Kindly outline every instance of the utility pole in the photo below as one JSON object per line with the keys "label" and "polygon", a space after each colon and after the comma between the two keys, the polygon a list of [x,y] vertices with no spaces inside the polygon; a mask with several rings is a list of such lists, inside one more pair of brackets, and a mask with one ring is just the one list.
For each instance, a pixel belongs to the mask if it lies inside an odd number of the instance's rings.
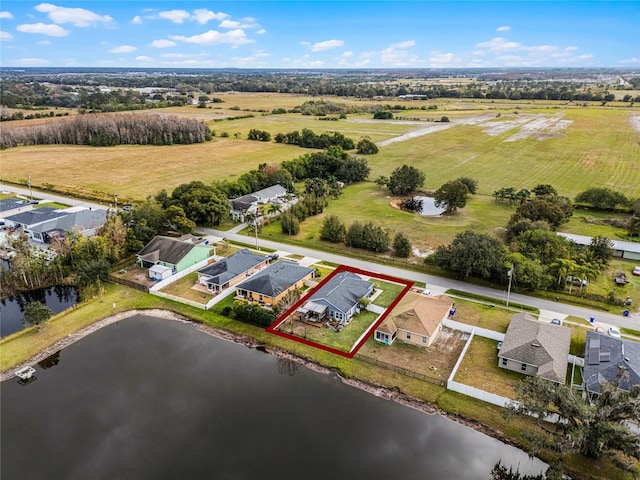
{"label": "utility pole", "polygon": [[32,189],[31,184],[31,176],[29,173],[28,178],[28,184],[30,195],[30,200],[33,201]]}
{"label": "utility pole", "polygon": [[509,302],[511,286],[512,282],[513,274],[513,267],[511,267],[509,271],[507,273],[508,279],[509,277],[508,288],[507,297],[506,301],[506,305],[507,307],[509,306]]}

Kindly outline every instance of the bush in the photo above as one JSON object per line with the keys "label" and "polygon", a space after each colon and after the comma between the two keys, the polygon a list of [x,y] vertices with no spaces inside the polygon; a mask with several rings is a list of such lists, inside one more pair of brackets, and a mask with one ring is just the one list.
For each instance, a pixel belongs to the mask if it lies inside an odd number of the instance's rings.
{"label": "bush", "polygon": [[442,122],[446,123],[450,122],[449,118],[446,116],[442,116],[440,120],[440,122]]}
{"label": "bush", "polygon": [[300,225],[299,221],[293,214],[289,212],[285,212],[281,217],[281,223],[282,233],[289,235],[294,235],[298,234],[300,229]]}
{"label": "bush", "polygon": [[407,258],[411,255],[412,247],[411,243],[405,235],[399,232],[398,232],[394,238],[393,247],[395,256],[403,258]]}
{"label": "bush", "polygon": [[246,303],[240,301],[236,301],[233,308],[236,318],[242,321],[267,327],[271,325],[275,320],[275,316],[274,312],[265,309],[255,304]]}

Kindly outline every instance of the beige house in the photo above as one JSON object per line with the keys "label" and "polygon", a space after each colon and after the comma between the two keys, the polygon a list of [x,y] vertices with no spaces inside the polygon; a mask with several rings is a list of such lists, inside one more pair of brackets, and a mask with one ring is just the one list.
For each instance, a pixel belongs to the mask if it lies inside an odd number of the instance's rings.
{"label": "beige house", "polygon": [[404,297],[375,331],[374,336],[375,340],[387,344],[392,344],[396,339],[419,346],[431,346],[442,328],[442,321],[448,317],[453,306],[453,301],[445,295],[428,296],[413,292],[409,292]]}
{"label": "beige house", "polygon": [[538,376],[559,383],[565,384],[571,334],[571,329],[561,326],[540,322],[528,313],[520,313],[513,315],[498,355],[499,359],[498,365],[503,368],[532,376]]}

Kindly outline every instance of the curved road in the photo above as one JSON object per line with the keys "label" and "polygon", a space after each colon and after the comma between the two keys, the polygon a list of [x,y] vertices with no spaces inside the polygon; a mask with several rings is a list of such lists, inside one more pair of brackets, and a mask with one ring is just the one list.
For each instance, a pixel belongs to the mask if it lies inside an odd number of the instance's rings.
{"label": "curved road", "polygon": [[[506,300],[506,290],[499,290],[450,279],[370,262],[296,246],[259,239],[258,245],[268,248],[338,264],[346,265],[373,272],[425,283],[433,290],[442,291],[449,289],[456,289],[496,299]],[[561,316],[570,315],[587,319],[593,316],[597,322],[636,330],[640,330],[640,314],[636,311],[628,317],[623,316],[519,294],[512,292],[509,297],[511,302],[529,305],[538,309],[557,313]],[[36,192],[37,196],[47,198],[62,203],[92,207],[105,208],[105,206],[97,203],[50,194],[49,192]],[[234,233],[199,227],[197,230],[217,237],[226,238],[244,243],[253,243],[254,236],[240,235]],[[0,189],[25,195],[29,195],[29,189],[2,184]]]}

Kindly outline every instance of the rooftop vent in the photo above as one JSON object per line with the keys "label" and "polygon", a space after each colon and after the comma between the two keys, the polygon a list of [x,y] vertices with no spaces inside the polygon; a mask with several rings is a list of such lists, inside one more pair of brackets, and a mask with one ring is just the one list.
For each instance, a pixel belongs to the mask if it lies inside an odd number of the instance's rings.
{"label": "rooftop vent", "polygon": [[540,344],[536,342],[534,342],[530,344],[532,345],[530,346],[536,347],[540,347]]}
{"label": "rooftop vent", "polygon": [[599,356],[600,363],[601,362],[609,362],[610,360],[610,352],[608,351],[600,351]]}

